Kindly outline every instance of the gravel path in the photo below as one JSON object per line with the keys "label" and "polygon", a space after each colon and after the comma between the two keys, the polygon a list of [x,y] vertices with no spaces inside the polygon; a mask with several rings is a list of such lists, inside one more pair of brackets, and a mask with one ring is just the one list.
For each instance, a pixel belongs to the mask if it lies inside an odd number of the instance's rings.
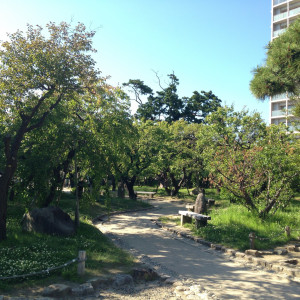
{"label": "gravel path", "polygon": [[[178,210],[184,208],[184,204],[177,201],[164,201],[152,200],[152,204],[157,205],[159,209],[113,216],[110,221],[96,225],[101,231],[111,237],[116,244],[132,253],[145,263],[153,267],[161,274],[174,278],[177,282],[178,287],[172,287],[160,286],[145,288],[139,292],[132,295],[108,294],[103,294],[103,299],[140,299],[194,299],[300,299],[300,287],[299,283],[291,281],[286,277],[269,271],[251,267],[232,259],[205,246],[177,236],[171,233],[158,228],[153,221],[159,217],[164,215],[177,214]],[[174,288],[178,293],[174,294]]]}

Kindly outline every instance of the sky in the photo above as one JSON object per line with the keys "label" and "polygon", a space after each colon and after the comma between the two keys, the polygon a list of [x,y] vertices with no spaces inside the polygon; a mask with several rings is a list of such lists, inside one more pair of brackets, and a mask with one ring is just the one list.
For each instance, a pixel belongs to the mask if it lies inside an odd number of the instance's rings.
{"label": "sky", "polygon": [[223,105],[234,105],[235,110],[246,109],[259,112],[264,120],[269,124],[269,103],[255,99],[248,88],[253,75],[252,70],[258,65],[264,64],[266,56],[266,46],[270,40],[271,8],[271,0],[253,0],[249,1],[235,0],[120,0],[0,0],[0,40],[7,40],[7,33],[12,33],[18,30],[26,31],[26,24],[45,26],[49,21],[59,23],[63,21],[76,25],[79,21],[84,23],[88,29],[97,31],[92,43],[97,51],[94,57],[103,76],[110,76],[109,83],[115,86],[120,85],[130,79],[139,79],[156,91],[160,90],[155,72],[160,76],[162,86],[166,86],[168,82],[167,74],[174,73],[179,78],[178,95],[190,97],[194,91],[211,91],[221,99]]}

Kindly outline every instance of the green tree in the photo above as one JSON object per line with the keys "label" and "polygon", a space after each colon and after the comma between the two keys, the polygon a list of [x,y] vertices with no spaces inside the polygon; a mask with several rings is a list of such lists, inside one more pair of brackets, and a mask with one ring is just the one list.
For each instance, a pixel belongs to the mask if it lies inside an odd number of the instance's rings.
{"label": "green tree", "polygon": [[[200,174],[203,169],[202,164],[201,153],[196,151],[196,134],[199,130],[200,126],[199,124],[188,124],[185,120],[181,120],[170,123],[165,121],[159,122],[158,126],[160,126],[164,133],[163,137],[160,141],[162,145],[154,163],[155,163],[154,169],[159,180],[165,189],[168,195],[174,196],[178,194],[180,188],[187,185],[191,182],[192,176],[196,176]],[[199,184],[199,177],[196,183]]]}
{"label": "green tree", "polygon": [[126,185],[130,198],[135,199],[136,197],[134,190],[134,186],[137,179],[140,176],[149,168],[154,160],[155,160],[159,150],[162,145],[161,141],[163,132],[161,130],[160,126],[151,121],[141,122],[133,122],[129,120],[126,127],[122,126],[122,133],[111,144],[111,150],[109,151],[112,155],[110,159],[112,166],[113,174],[114,172],[116,178],[120,180]]}
{"label": "green tree", "polygon": [[17,169],[19,150],[27,134],[40,128],[52,111],[59,109],[67,103],[73,100],[76,95],[94,91],[94,85],[98,80],[99,72],[95,70],[95,62],[88,53],[93,52],[92,43],[93,32],[87,32],[83,24],[78,24],[74,29],[64,22],[59,25],[51,23],[47,26],[48,32],[47,37],[43,36],[41,27],[28,26],[26,34],[20,31],[9,35],[9,41],[1,43],[0,52],[0,87],[1,91],[0,102],[0,118],[3,129],[1,133],[2,145],[2,151],[1,169],[3,173],[0,179],[0,240],[6,239],[6,228],[7,198],[12,179]]}
{"label": "green tree", "polygon": [[208,124],[205,130],[201,131],[198,138],[201,147],[205,146],[205,159],[210,171],[210,178],[213,184],[223,188],[233,195],[236,201],[241,203],[260,217],[265,218],[269,212],[275,213],[278,209],[286,206],[294,194],[293,183],[299,180],[300,150],[296,140],[292,134],[286,134],[285,126],[277,126],[273,125],[269,127],[263,122],[259,114],[255,113],[251,115],[244,111],[240,112],[236,112],[231,108],[225,107],[210,115],[207,119]]}
{"label": "green tree", "polygon": [[[183,119],[190,123],[202,123],[207,115],[220,107],[221,100],[215,95],[211,91],[207,92],[203,91],[199,92],[195,91],[191,97],[184,97],[180,98],[177,91],[177,88],[179,84],[179,80],[174,73],[168,75],[169,79],[168,87],[164,88],[160,85],[161,90],[156,92],[154,96],[152,89],[146,85],[140,80],[131,80],[123,85],[131,88],[135,95],[135,100],[139,105],[137,110],[136,117],[141,120],[164,120],[169,123]],[[147,95],[149,95],[146,101],[142,102],[142,97]]]}
{"label": "green tree", "polygon": [[297,116],[300,116],[300,101],[299,103],[300,88],[299,84],[300,78],[300,20],[298,19],[288,27],[288,29],[278,37],[269,43],[267,47],[267,56],[265,64],[261,66],[257,66],[253,71],[254,75],[250,83],[250,89],[255,97],[264,100],[268,97],[283,93],[289,93],[294,99],[296,103],[296,108],[295,112]]}

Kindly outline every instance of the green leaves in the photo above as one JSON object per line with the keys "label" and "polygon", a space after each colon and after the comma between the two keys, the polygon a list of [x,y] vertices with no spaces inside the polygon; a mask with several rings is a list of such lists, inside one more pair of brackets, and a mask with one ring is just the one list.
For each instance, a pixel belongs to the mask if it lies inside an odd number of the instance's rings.
{"label": "green leaves", "polygon": [[296,20],[293,24],[290,25],[286,32],[282,34],[267,45],[267,57],[266,62],[263,66],[259,66],[253,70],[254,75],[252,80],[250,83],[250,89],[254,96],[263,100],[270,96],[287,92],[298,94],[300,71],[300,21]]}
{"label": "green leaves", "polygon": [[[207,115],[220,107],[221,100],[209,90],[209,92],[201,91],[201,93],[195,91],[191,97],[184,97],[180,98],[177,92],[177,88],[179,84],[179,80],[174,73],[168,75],[169,79],[168,86],[165,88],[161,87],[161,90],[156,92],[154,96],[152,89],[145,85],[143,81],[139,80],[130,80],[122,85],[131,87],[135,94],[135,99],[139,106],[137,110],[136,117],[141,120],[164,120],[169,123],[180,120],[184,120],[190,123],[202,123]],[[149,95],[146,102],[142,102],[141,95]]]}
{"label": "green leaves", "polygon": [[288,204],[293,194],[293,182],[299,178],[300,167],[299,160],[300,154],[299,143],[292,134],[287,134],[284,126],[274,126],[266,127],[258,114],[249,115],[246,111],[238,112],[234,112],[233,108],[224,107],[220,109],[207,118],[208,125],[205,130],[201,131],[198,136],[198,145],[204,148],[204,155],[205,161],[210,171],[210,178],[212,183],[229,191],[234,197],[238,201],[263,218],[270,212],[275,213],[277,209],[284,207]]}

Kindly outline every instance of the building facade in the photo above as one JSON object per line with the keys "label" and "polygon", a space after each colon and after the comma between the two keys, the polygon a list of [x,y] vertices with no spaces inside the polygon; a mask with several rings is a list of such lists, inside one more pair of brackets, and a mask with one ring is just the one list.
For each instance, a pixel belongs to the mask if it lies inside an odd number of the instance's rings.
{"label": "building facade", "polygon": [[[271,21],[271,41],[277,37],[286,30],[286,28],[296,20],[300,15],[300,0],[272,0]],[[295,130],[295,129],[291,127],[291,122],[293,121],[291,113],[292,106],[289,100],[288,94],[284,93],[270,98],[270,124],[274,124],[285,123],[290,129]]]}

